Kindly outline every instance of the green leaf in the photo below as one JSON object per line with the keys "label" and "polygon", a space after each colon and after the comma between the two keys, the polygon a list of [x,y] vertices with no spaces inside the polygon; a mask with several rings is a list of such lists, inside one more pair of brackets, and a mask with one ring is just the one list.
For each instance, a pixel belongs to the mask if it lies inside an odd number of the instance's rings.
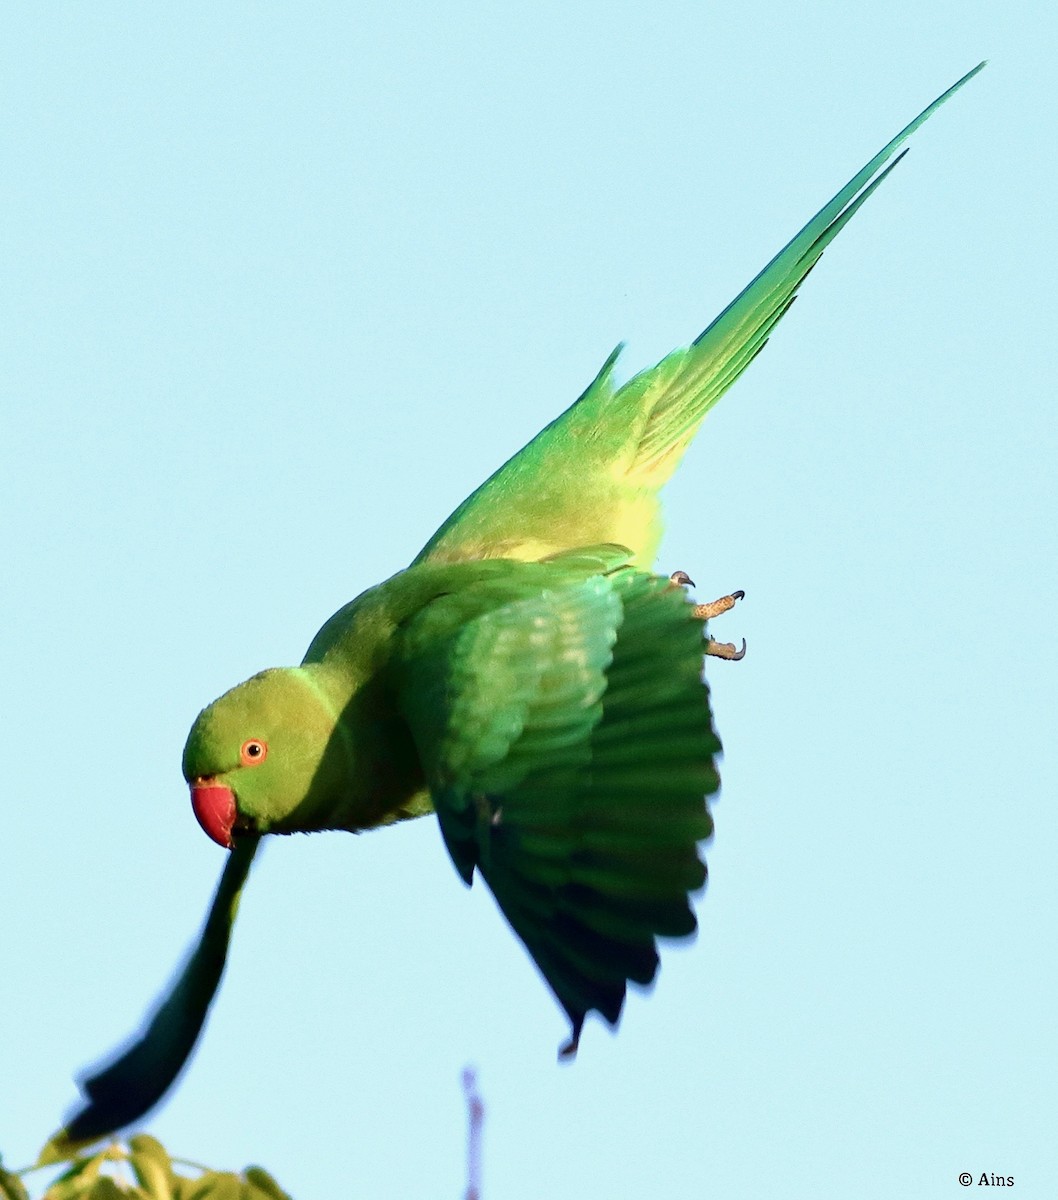
{"label": "green leaf", "polygon": [[258,1194],[268,1200],[292,1200],[289,1194],[283,1190],[274,1178],[260,1166],[252,1165],[245,1168],[244,1177],[251,1186],[251,1192],[255,1200]]}
{"label": "green leaf", "polygon": [[64,1127],[54,1134],[42,1148],[35,1163],[35,1167],[42,1167],[76,1159],[81,1152],[99,1141],[99,1136],[88,1139],[77,1139],[70,1136]]}
{"label": "green leaf", "polygon": [[207,1171],[197,1180],[194,1187],[187,1196],[187,1200],[243,1200],[243,1182],[237,1175],[227,1172]]}
{"label": "green leaf", "polygon": [[0,1200],[29,1200],[29,1195],[19,1176],[7,1171],[0,1164]]}
{"label": "green leaf", "polygon": [[129,1139],[129,1163],[140,1187],[154,1200],[172,1200],[174,1179],[170,1156],[158,1140],[147,1134],[137,1134]]}
{"label": "green leaf", "polygon": [[43,1200],[71,1200],[88,1195],[106,1158],[106,1152],[82,1158],[76,1161],[52,1183],[45,1193]]}
{"label": "green leaf", "polygon": [[[126,1144],[112,1142],[94,1154],[77,1157],[50,1185],[40,1200],[293,1200],[269,1173],[259,1165],[249,1165],[242,1174],[204,1169],[194,1164],[178,1160],[197,1174],[190,1176],[178,1173],[166,1148],[152,1135],[140,1133],[129,1138]],[[18,1176],[6,1171],[0,1165],[0,1200],[31,1200],[28,1191]],[[137,1183],[128,1183],[123,1172],[119,1178],[101,1172],[127,1162]],[[65,1161],[65,1155],[53,1145],[51,1163]]]}
{"label": "green leaf", "polygon": [[[91,1189],[83,1194],[85,1200],[129,1200],[129,1196],[138,1194],[124,1190],[109,1176],[101,1175],[95,1182]],[[46,1200],[51,1200],[49,1195]]]}

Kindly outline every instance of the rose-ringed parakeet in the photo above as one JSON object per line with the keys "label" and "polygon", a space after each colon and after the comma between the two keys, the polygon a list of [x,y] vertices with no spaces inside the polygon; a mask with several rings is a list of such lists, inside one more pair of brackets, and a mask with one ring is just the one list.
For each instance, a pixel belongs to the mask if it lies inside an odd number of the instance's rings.
{"label": "rose-ringed parakeet", "polygon": [[198,821],[213,839],[231,850],[200,941],[141,1036],[117,1061],[83,1085],[88,1101],[58,1136],[60,1146],[96,1138],[134,1122],[162,1097],[191,1053],[220,979],[241,890],[261,835],[332,829],[360,831],[435,812],[447,851],[466,884],[481,874],[572,1024],[571,1053],[590,1010],[616,1024],[628,981],[647,986],[658,972],[657,938],[688,936],[697,925],[687,897],[706,882],[698,845],[713,831],[707,800],[718,790],[716,739],[702,669],[703,653],[739,656],[704,635],[705,619],[731,606],[738,594],[698,607],[686,597],[687,575],[652,572],[660,531],[658,496],[708,411],[762,348],[819,256],[894,166],[900,146],[982,63],[932,103],[842,188],[692,344],[619,386],[614,379],[616,350],[580,398],[457,508],[410,566],[340,609],[317,633],[299,667],[266,670],[220,697],[196,718],[184,751],[183,766]]}

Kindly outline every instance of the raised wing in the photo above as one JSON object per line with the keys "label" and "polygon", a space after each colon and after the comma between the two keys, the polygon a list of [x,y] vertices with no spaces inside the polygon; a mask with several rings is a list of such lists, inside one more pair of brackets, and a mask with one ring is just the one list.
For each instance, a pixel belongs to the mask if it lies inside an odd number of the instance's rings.
{"label": "raised wing", "polygon": [[164,999],[158,1005],[140,1036],[111,1065],[79,1083],[87,1102],[51,1140],[42,1155],[42,1161],[55,1161],[136,1121],[157,1104],[175,1080],[194,1049],[223,974],[230,937],[242,891],[260,840],[243,836],[228,857],[198,943]]}
{"label": "raised wing", "polygon": [[[620,1016],[628,981],[647,986],[658,971],[657,937],[688,937],[697,927],[687,896],[705,884],[706,870],[696,847],[713,829],[705,798],[719,787],[715,761],[719,751],[701,675],[702,627],[682,593],[665,580],[628,569],[569,580],[569,559],[556,586],[539,587],[541,564],[512,565],[501,596],[490,583],[433,602],[406,630],[398,671],[401,702],[421,754],[447,848],[467,884],[478,870],[571,1020],[573,1050],[587,1012],[595,1009],[612,1025]],[[521,597],[511,585],[522,572],[533,590]],[[479,614],[466,621],[468,606]]]}
{"label": "raised wing", "polygon": [[707,412],[753,360],[792,302],[802,281],[834,238],[896,164],[899,147],[957,90],[983,68],[983,62],[940,96],[894,138],[832,198],[689,347],[676,350],[657,365],[618,387],[613,377],[619,346],[581,397],[460,505],[423,549],[416,561],[453,561],[499,557],[534,560],[580,545],[612,541],[632,548],[637,566],[651,567],[661,532],[658,490],[669,479]]}

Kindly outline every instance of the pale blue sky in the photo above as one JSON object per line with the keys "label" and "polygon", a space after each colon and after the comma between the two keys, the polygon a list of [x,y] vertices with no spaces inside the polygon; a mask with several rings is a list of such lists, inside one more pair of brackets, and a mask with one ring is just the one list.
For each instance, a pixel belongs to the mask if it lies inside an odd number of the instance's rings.
{"label": "pale blue sky", "polygon": [[959,1195],[958,1172],[1013,1174],[1020,1196],[1051,1196],[1058,1185],[1055,930],[1056,464],[1054,352],[1055,16],[1047,5],[948,3],[706,5],[659,0],[651,4],[265,5],[31,5],[7,13],[1,42],[3,255],[0,654],[4,823],[0,1148],[9,1165],[30,1159],[75,1098],[70,1077],[132,1032],[194,935],[223,860],[191,816],[178,762],[188,726],[202,704],[261,667],[298,661],[317,626],[344,601],[405,565],[458,500],[580,392],[620,338],[627,374],[694,336],[829,196],[920,108],[984,56],[992,64],[918,134],[909,156],[831,248],[765,353],[710,417],[667,496],[668,533],[658,565],[688,570],[704,598],[740,586],[747,599],[715,632],[750,643],[744,663],[709,665],[726,759],[698,943],[668,949],[654,994],[632,994],[617,1038],[590,1023],[575,1066],[554,1063],[566,1023],[484,889],[463,890],[431,820],[355,839],[338,833],[270,843],[246,894],[228,976],[192,1069],[148,1127],[174,1151],[228,1168],[262,1160],[295,1196],[457,1197],[464,1181],[461,1068],[475,1063],[487,1107],[483,1173],[488,1200],[552,1197],[939,1197]]}

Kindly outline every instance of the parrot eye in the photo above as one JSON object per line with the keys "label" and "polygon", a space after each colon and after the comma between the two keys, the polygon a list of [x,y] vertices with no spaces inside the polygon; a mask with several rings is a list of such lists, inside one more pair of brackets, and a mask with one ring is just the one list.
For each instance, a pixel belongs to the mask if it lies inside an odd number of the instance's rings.
{"label": "parrot eye", "polygon": [[267,744],[259,739],[249,739],[241,746],[240,757],[243,765],[252,766],[263,762],[267,755]]}

